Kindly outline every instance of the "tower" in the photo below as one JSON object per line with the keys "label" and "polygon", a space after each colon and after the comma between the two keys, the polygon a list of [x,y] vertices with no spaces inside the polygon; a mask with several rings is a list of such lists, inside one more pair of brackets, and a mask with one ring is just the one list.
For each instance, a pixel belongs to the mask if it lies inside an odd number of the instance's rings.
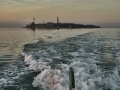
{"label": "tower", "polygon": [[33,22],[35,22],[35,18],[33,18]]}
{"label": "tower", "polygon": [[57,15],[57,25],[59,22],[59,17]]}
{"label": "tower", "polygon": [[57,15],[57,28],[59,31],[59,17]]}

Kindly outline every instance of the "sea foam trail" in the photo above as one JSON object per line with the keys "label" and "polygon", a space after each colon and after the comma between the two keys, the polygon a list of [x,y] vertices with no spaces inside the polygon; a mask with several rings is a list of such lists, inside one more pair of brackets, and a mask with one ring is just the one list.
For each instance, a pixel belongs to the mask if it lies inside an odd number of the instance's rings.
{"label": "sea foam trail", "polygon": [[37,60],[33,59],[32,55],[28,55],[23,52],[21,53],[25,58],[24,60],[26,64],[30,66],[28,67],[32,70],[37,71],[35,72],[40,72],[34,79],[33,83],[31,83],[35,86],[33,87],[41,87],[41,85],[43,89],[48,90],[68,90],[68,86],[64,79],[63,77],[62,79],[62,75],[60,70],[59,69],[55,70],[51,69],[51,67],[49,66],[47,66],[47,62],[44,62],[41,60],[40,59],[36,61]]}
{"label": "sea foam trail", "polygon": [[[85,35],[80,35],[75,37],[69,38],[60,42],[53,43],[49,43],[42,41],[37,42],[37,43],[26,45],[25,48],[22,53],[25,58],[24,62],[25,60],[26,64],[28,64],[30,69],[40,73],[34,78],[33,85],[36,87],[41,87],[41,86],[46,90],[58,90],[56,89],[63,90],[68,90],[68,70],[69,66],[74,68],[75,78],[75,90],[119,90],[120,88],[120,81],[119,64],[120,66],[119,60],[120,62],[119,55],[120,49],[119,45],[115,45],[110,42],[114,42],[114,38],[112,39],[111,39],[105,35],[99,32],[97,33],[89,33]],[[109,36],[108,32],[107,33]],[[113,56],[115,55],[116,57]]]}

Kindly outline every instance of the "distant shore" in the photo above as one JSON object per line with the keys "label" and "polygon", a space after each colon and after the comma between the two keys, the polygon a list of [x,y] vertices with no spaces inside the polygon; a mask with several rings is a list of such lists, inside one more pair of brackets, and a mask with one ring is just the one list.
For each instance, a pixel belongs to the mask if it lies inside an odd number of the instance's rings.
{"label": "distant shore", "polygon": [[90,25],[77,24],[73,23],[57,23],[49,22],[41,24],[35,24],[33,21],[30,25],[26,25],[26,28],[30,28],[35,29],[35,28],[42,29],[67,29],[65,28],[69,29],[73,29],[86,28],[102,28],[100,26]]}

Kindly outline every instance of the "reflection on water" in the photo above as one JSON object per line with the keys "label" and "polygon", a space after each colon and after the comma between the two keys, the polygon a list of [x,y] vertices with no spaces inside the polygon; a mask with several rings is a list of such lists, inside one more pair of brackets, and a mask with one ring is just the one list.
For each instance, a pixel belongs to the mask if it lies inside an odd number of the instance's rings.
{"label": "reflection on water", "polygon": [[35,31],[29,30],[31,29],[17,28],[10,29],[8,28],[0,28],[0,50],[1,48],[0,53],[0,58],[2,59],[1,57],[6,55],[6,59],[7,57],[7,55],[11,55],[12,56],[13,54],[14,58],[8,57],[10,60],[10,58],[14,60],[19,53],[21,49],[21,47],[25,44],[35,42],[39,39],[42,38],[43,40],[50,41],[58,41],[63,39],[64,38],[77,35],[80,34],[87,33],[85,32],[97,31],[95,30],[81,30],[83,29],[79,30],[73,30],[75,31],[71,30],[38,30],[36,29]]}

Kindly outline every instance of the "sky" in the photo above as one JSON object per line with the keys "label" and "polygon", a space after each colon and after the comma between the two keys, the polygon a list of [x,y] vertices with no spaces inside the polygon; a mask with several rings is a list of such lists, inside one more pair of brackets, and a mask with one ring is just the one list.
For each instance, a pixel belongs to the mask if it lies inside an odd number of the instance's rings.
{"label": "sky", "polygon": [[27,25],[25,24],[30,24],[33,20],[34,17],[35,19],[35,23],[43,23],[44,20],[45,24],[47,22],[57,22],[57,16],[59,17],[59,21],[62,23],[70,23],[85,24],[90,24],[97,25],[103,27],[120,27],[120,0],[0,0],[0,27],[22,27]]}

